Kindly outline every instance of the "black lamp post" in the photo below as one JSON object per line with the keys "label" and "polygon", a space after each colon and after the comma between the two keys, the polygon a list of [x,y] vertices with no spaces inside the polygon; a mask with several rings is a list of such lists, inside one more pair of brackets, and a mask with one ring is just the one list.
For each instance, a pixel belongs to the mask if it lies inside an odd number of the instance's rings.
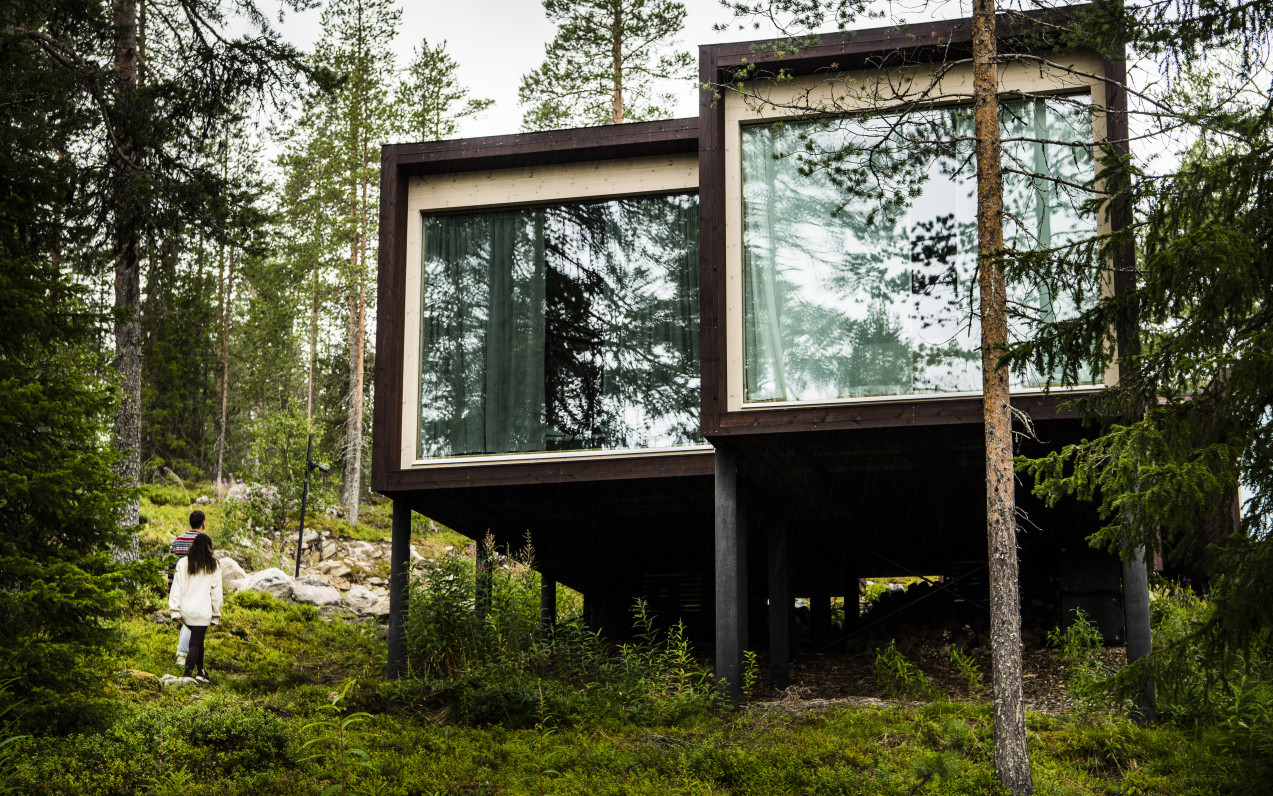
{"label": "black lamp post", "polygon": [[310,475],[311,471],[316,468],[325,474],[329,472],[330,467],[316,463],[312,459],[312,448],[313,436],[311,432],[308,437],[305,473],[304,477],[300,519],[296,555],[295,572],[294,577],[299,577],[307,501],[307,497]]}

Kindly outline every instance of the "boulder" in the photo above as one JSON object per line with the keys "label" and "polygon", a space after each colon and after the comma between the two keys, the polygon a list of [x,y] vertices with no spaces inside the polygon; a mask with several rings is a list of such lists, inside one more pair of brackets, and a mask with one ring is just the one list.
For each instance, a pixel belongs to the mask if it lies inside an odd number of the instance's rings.
{"label": "boulder", "polygon": [[328,559],[334,557],[338,551],[337,542],[333,539],[324,539],[321,545],[321,557],[324,559]]}
{"label": "boulder", "polygon": [[334,604],[340,602],[342,598],[338,590],[324,581],[313,577],[302,577],[291,584],[293,600],[321,607]]}
{"label": "boulder", "polygon": [[282,599],[292,599],[293,583],[293,578],[281,569],[274,567],[253,573],[247,577],[246,582],[240,586],[239,591],[261,591]]}
{"label": "boulder", "polygon": [[167,610],[158,610],[151,613],[148,617],[149,621],[159,624],[170,624],[172,621],[170,614]]}
{"label": "boulder", "polygon": [[206,495],[202,495],[194,501],[195,505],[208,505],[214,502],[212,498]]}
{"label": "boulder", "polygon": [[178,687],[193,686],[197,685],[197,681],[191,677],[180,677],[169,674],[166,674],[158,679],[162,687]]}
{"label": "boulder", "polygon": [[371,589],[361,585],[353,585],[345,598],[349,609],[359,615],[366,615],[383,616],[389,614],[389,602],[387,592],[380,589]]}
{"label": "boulder", "polygon": [[347,562],[337,559],[333,559],[325,561],[318,565],[317,569],[326,576],[333,578],[349,578],[351,571]]}
{"label": "boulder", "polygon": [[121,688],[127,691],[153,692],[157,693],[161,691],[161,680],[152,673],[133,669],[125,669],[115,673],[120,680]]}
{"label": "boulder", "polygon": [[312,529],[306,531],[303,536],[303,545],[308,546],[320,539],[320,533]]}
{"label": "boulder", "polygon": [[248,575],[236,560],[227,555],[218,559],[222,575],[223,589],[225,593],[232,594],[242,590],[248,579]]}

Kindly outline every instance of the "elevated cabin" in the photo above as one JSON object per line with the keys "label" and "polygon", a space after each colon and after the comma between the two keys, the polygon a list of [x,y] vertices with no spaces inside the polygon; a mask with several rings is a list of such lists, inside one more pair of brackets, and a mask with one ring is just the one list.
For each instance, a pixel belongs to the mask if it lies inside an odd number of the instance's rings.
{"label": "elevated cabin", "polygon": [[[890,213],[843,192],[852,174],[801,173],[801,148],[834,149],[898,118],[888,110],[865,116],[872,87],[889,86],[888,102],[920,110],[928,129],[970,137],[970,50],[971,25],[966,20],[825,36],[818,45],[779,59],[746,43],[700,47],[701,81],[718,84],[746,62],[757,67],[742,89],[703,94],[698,118],[384,147],[372,488],[396,501],[391,666],[398,660],[410,511],[420,512],[477,540],[491,533],[502,547],[531,539],[542,575],[582,592],[587,622],[612,632],[628,629],[633,599],[646,598],[653,613],[715,640],[720,674],[733,675],[743,648],[769,647],[777,679],[787,661],[793,598],[811,601],[815,644],[825,641],[832,595],[856,607],[859,577],[938,574],[966,600],[984,603],[986,549],[984,463],[976,289],[975,179],[970,144],[951,148],[906,207]],[[1004,101],[1005,157],[1049,176],[1006,175],[1007,240],[1020,248],[1047,248],[1111,229],[1110,219],[1081,212],[1082,197],[1067,188],[1093,176],[1093,149],[1052,143],[1120,138],[1122,65],[1081,50],[1032,61],[1003,65],[1002,87],[1025,98]],[[1087,505],[1046,508],[1020,486],[1022,588],[1026,595],[1048,592],[1096,614],[1113,640],[1122,634],[1118,562],[1085,547],[1097,520]],[[1114,382],[1114,372],[1095,374],[1078,390],[1044,392],[1047,374],[1013,376],[1013,406],[1032,418],[1037,437],[1020,442],[1019,452],[1052,450],[1082,434],[1064,401]],[[1060,296],[1017,295],[1045,316],[1075,312]],[[917,92],[940,70],[941,103],[917,104]],[[1092,295],[1119,288],[1119,267],[1093,276]],[[902,164],[904,149],[880,154]]]}

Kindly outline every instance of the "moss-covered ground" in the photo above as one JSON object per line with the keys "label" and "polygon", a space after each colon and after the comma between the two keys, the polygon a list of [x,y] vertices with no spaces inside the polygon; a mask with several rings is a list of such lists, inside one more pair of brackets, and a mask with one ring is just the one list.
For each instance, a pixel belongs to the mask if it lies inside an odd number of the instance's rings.
{"label": "moss-covered ground", "polygon": [[[255,593],[234,595],[207,644],[212,686],[162,688],[152,675],[179,674],[173,656],[178,630],[152,616],[163,600],[156,591],[137,599],[131,616],[120,624],[119,672],[85,673],[106,676],[111,708],[102,719],[73,735],[33,736],[16,741],[17,766],[0,774],[0,794],[162,794],[246,796],[343,793],[420,794],[967,794],[1000,794],[993,770],[990,708],[985,703],[936,701],[920,705],[855,706],[793,701],[755,704],[737,713],[690,710],[666,724],[629,721],[620,703],[568,699],[524,676],[488,684],[490,694],[509,687],[533,710],[515,721],[496,718],[483,726],[463,725],[437,696],[448,684],[386,680],[386,627],[376,620],[355,620]],[[1031,714],[1028,719],[1036,793],[1046,796],[1105,794],[1221,795],[1270,793],[1271,762],[1236,747],[1224,731],[1140,726],[1124,719]],[[161,546],[185,522],[190,506],[146,502],[151,546]],[[366,537],[387,529],[387,510],[373,506],[362,518]],[[466,542],[436,528],[417,545],[452,546]],[[218,517],[216,505],[207,510],[214,533]],[[469,694],[485,693],[469,682]]]}

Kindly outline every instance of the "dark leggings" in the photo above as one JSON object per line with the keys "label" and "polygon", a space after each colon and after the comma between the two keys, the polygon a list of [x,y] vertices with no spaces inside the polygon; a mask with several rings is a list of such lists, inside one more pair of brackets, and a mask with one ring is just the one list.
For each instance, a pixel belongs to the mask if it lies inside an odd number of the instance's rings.
{"label": "dark leggings", "polygon": [[187,626],[191,633],[190,643],[185,666],[186,672],[196,671],[201,673],[204,669],[204,643],[207,626]]}

